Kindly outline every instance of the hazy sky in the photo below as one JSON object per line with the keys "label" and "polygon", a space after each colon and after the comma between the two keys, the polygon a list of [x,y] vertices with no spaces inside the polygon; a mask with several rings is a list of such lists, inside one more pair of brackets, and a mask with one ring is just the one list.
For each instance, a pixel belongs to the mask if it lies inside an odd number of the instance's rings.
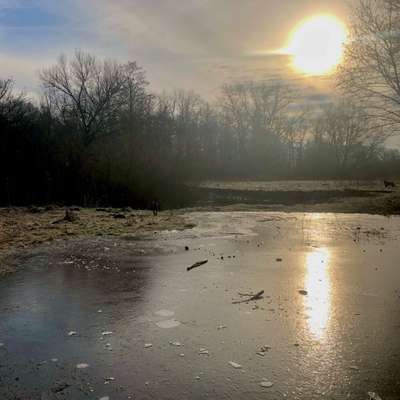
{"label": "hazy sky", "polygon": [[[346,21],[347,11],[347,0],[62,0],[0,0],[0,77],[12,76],[28,91],[34,91],[37,84],[37,72],[43,66],[53,63],[61,53],[71,54],[76,47],[104,56],[125,60],[135,60],[144,67],[154,90],[177,88],[193,89],[205,95],[214,95],[221,84],[233,80],[264,79],[280,77],[286,79],[303,79],[289,69],[287,57],[275,55],[255,56],[255,52],[275,50],[285,45],[290,31],[301,20],[315,14],[330,13]],[[315,78],[308,78],[304,83],[308,86],[319,86]]]}

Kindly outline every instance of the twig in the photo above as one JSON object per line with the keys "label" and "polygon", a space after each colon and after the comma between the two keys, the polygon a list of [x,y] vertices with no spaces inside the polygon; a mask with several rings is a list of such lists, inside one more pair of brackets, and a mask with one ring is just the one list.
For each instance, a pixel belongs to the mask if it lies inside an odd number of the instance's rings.
{"label": "twig", "polygon": [[[249,295],[252,296],[247,299],[242,300],[238,301],[235,301],[231,304],[237,304],[246,302],[253,301],[261,300],[263,298],[264,290],[263,290],[253,295]],[[245,294],[244,296],[246,296]]]}
{"label": "twig", "polygon": [[209,262],[207,261],[209,260],[205,260],[203,261],[197,262],[191,266],[189,267],[187,267],[187,271],[189,271],[193,269],[201,266]]}

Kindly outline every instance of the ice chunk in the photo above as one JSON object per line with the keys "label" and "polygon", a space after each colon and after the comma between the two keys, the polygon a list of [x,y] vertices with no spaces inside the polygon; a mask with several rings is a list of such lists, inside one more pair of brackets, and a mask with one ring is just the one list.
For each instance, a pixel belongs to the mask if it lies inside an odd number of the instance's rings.
{"label": "ice chunk", "polygon": [[158,311],[157,310],[154,314],[161,317],[170,317],[174,316],[175,313],[172,311],[164,309]]}
{"label": "ice chunk", "polygon": [[229,363],[233,368],[237,369],[241,369],[242,367],[241,365],[235,362],[231,361]]}
{"label": "ice chunk", "polygon": [[273,383],[269,381],[263,381],[260,383],[260,387],[261,386],[265,388],[271,388],[273,385]]}
{"label": "ice chunk", "polygon": [[156,324],[159,328],[168,329],[176,327],[180,325],[180,322],[174,319],[169,319],[171,320],[165,320],[157,322]]}
{"label": "ice chunk", "polygon": [[89,364],[85,363],[80,363],[76,365],[76,368],[79,369],[85,369],[89,367]]}

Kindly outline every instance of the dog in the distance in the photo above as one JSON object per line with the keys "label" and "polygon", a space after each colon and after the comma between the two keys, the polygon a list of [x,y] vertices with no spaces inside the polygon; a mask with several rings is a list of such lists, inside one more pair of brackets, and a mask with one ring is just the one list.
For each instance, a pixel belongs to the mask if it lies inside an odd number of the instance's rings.
{"label": "dog in the distance", "polygon": [[395,188],[395,183],[391,181],[384,180],[383,182],[386,189],[389,188]]}

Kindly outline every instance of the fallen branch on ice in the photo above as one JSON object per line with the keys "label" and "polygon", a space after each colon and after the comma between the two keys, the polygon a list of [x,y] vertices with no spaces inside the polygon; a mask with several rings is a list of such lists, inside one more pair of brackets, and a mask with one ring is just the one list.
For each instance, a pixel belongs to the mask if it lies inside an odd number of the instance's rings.
{"label": "fallen branch on ice", "polygon": [[239,292],[239,295],[243,297],[245,296],[249,296],[249,298],[242,300],[238,301],[235,301],[231,304],[237,304],[251,301],[255,301],[260,300],[263,298],[264,290],[261,291],[253,295],[245,294],[240,294]]}
{"label": "fallen branch on ice", "polygon": [[203,261],[197,262],[191,266],[189,267],[187,267],[187,271],[189,271],[193,269],[201,266],[209,262],[207,261],[209,260],[205,260]]}

